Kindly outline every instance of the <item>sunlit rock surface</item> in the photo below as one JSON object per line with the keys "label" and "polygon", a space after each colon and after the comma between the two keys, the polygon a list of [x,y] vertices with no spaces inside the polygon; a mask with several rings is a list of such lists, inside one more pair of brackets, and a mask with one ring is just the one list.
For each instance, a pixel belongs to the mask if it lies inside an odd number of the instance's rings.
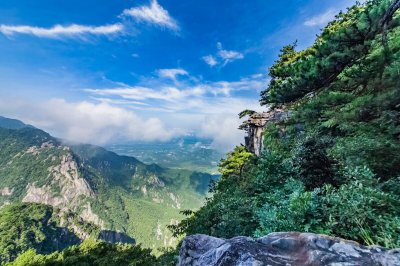
{"label": "sunlit rock surface", "polygon": [[183,242],[180,251],[180,256],[178,266],[190,265],[195,266],[205,265],[212,266],[228,266],[297,265],[323,266],[328,265],[334,266],[345,265],[376,265],[389,266],[400,265],[400,249],[389,250],[379,247],[366,247],[352,241],[317,234],[289,232],[290,233],[273,233],[261,238],[255,239],[247,237],[237,237],[230,239],[222,239],[199,234],[186,237]]}

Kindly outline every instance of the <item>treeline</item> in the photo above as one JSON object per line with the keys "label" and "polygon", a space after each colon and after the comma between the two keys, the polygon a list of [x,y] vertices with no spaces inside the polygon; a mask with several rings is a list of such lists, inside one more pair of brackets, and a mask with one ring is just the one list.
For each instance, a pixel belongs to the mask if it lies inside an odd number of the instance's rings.
{"label": "treeline", "polygon": [[95,265],[114,266],[128,265],[126,266],[149,266],[158,265],[155,257],[151,253],[151,249],[142,249],[140,245],[135,246],[126,244],[112,244],[96,240],[90,239],[85,241],[81,244],[76,246],[72,246],[62,251],[53,253],[48,255],[37,254],[36,250],[30,249],[19,256],[14,262],[6,264],[8,266],[45,266],[49,265],[56,266]]}

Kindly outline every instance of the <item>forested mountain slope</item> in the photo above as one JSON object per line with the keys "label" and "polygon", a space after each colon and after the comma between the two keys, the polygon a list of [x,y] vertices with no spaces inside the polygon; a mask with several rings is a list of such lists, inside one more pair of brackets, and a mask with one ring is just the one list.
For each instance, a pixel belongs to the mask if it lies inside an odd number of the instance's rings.
{"label": "forested mountain slope", "polygon": [[165,226],[176,223],[181,217],[180,210],[187,208],[197,208],[201,206],[203,199],[207,192],[207,185],[212,177],[210,175],[183,170],[174,170],[162,168],[156,165],[146,165],[131,157],[117,155],[100,147],[89,145],[71,145],[54,138],[42,130],[29,126],[24,126],[22,122],[3,118],[0,122],[0,207],[17,202],[33,202],[47,204],[58,208],[63,211],[74,212],[83,219],[105,230],[113,230],[127,233],[145,246],[155,248],[175,245],[176,241]]}
{"label": "forested mountain slope", "polygon": [[296,50],[296,44],[285,46],[276,62],[268,71],[272,79],[266,90],[261,93],[261,103],[275,110],[285,110],[292,115],[287,119],[267,122],[263,134],[263,150],[260,157],[256,157],[239,145],[221,165],[223,176],[213,189],[215,193],[206,205],[175,227],[175,234],[189,234],[202,233],[227,238],[239,235],[252,236],[262,236],[271,232],[294,231],[322,233],[354,240],[369,245],[376,244],[388,247],[400,247],[400,64],[400,15],[398,10],[400,1],[372,0],[354,6],[336,17],[321,33],[311,47],[301,51]]}
{"label": "forested mountain slope", "polygon": [[17,255],[30,249],[35,249],[38,253],[47,254],[56,251],[60,251],[67,247],[81,243],[82,241],[90,238],[97,239],[101,239],[112,243],[120,241],[131,244],[135,243],[134,239],[128,237],[116,232],[107,232],[103,231],[98,227],[92,224],[84,222],[80,217],[73,213],[63,212],[50,206],[34,203],[21,203],[19,204],[11,204],[0,209],[0,264],[14,260]]}

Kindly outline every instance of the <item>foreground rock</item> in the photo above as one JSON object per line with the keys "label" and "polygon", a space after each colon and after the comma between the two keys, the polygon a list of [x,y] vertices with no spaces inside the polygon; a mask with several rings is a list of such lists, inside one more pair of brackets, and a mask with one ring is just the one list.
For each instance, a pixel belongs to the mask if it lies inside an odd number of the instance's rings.
{"label": "foreground rock", "polygon": [[237,237],[227,240],[198,234],[186,237],[181,245],[180,256],[178,266],[188,265],[199,266],[207,265],[230,266],[293,265],[310,265],[314,266],[325,265],[337,266],[342,265],[378,265],[387,266],[400,265],[400,249],[390,250],[379,247],[366,247],[354,242],[328,236],[309,233],[299,233],[291,232],[289,233],[273,233],[261,238],[255,239],[244,237]]}

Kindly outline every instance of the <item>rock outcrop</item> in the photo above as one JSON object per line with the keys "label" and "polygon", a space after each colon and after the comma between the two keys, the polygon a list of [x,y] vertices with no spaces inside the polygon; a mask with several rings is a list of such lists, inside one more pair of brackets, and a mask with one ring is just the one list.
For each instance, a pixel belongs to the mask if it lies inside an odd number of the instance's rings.
{"label": "rock outcrop", "polygon": [[277,108],[266,112],[259,113],[255,112],[250,115],[247,121],[246,121],[241,125],[240,129],[243,129],[247,132],[247,136],[245,138],[245,145],[248,151],[253,153],[258,156],[260,155],[263,147],[263,135],[264,127],[269,123],[278,121],[282,121],[291,117],[291,111],[286,111],[282,108]]}
{"label": "rock outcrop", "polygon": [[400,249],[388,250],[381,247],[366,247],[354,242],[319,234],[290,232],[288,233],[272,233],[264,237],[256,239],[245,237],[237,237],[230,239],[222,239],[199,234],[186,237],[183,242],[180,251],[180,256],[178,266],[200,266],[204,265],[213,266],[253,266],[269,265],[273,266],[282,265],[308,265],[312,266],[327,265],[335,266],[344,265],[372,265],[391,266],[400,265]]}
{"label": "rock outcrop", "polygon": [[102,230],[99,235],[98,238],[101,240],[111,243],[123,243],[132,244],[132,245],[136,243],[135,239],[122,232],[118,232],[109,230]]}

